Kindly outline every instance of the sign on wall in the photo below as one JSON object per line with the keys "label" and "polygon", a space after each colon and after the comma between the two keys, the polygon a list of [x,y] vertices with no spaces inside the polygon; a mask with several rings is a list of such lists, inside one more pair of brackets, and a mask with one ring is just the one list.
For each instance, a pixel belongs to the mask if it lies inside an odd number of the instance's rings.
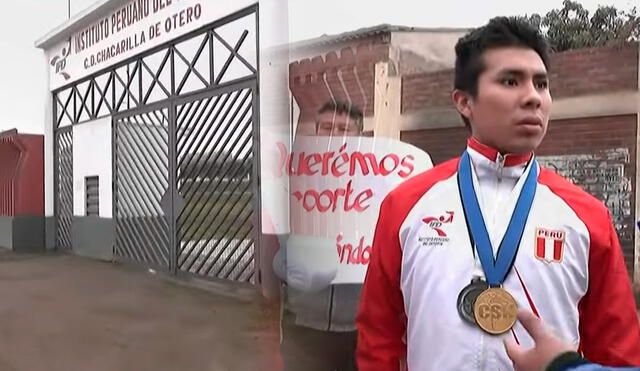
{"label": "sign on wall", "polygon": [[53,90],[101,70],[153,47],[169,41],[255,3],[255,0],[214,1],[200,0],[132,0],[114,11],[103,15],[99,19],[50,49],[46,52],[50,67],[50,89]]}

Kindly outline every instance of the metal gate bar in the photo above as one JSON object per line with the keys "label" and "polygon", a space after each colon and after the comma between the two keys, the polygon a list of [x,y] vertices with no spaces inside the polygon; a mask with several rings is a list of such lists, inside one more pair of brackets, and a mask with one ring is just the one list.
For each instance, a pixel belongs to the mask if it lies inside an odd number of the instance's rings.
{"label": "metal gate bar", "polygon": [[57,216],[56,221],[56,247],[59,249],[68,250],[72,249],[73,198],[73,134],[72,127],[66,127],[56,130],[56,178],[57,189],[56,212]]}

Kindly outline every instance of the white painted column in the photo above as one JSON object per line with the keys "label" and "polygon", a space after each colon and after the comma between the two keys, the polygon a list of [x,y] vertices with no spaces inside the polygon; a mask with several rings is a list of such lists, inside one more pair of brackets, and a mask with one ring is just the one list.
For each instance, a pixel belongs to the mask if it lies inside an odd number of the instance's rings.
{"label": "white painted column", "polygon": [[261,281],[260,285],[263,295],[270,299],[276,299],[279,295],[281,285],[272,268],[273,258],[279,246],[276,235],[288,233],[289,212],[288,181],[286,177],[276,177],[274,171],[280,159],[276,144],[279,140],[288,144],[291,139],[289,77],[288,71],[289,59],[289,49],[288,0],[259,0],[259,32],[260,56],[259,60],[260,76],[259,80],[260,112],[260,189],[261,206],[258,217],[261,223],[260,238],[260,248],[255,255],[255,270],[260,272]]}

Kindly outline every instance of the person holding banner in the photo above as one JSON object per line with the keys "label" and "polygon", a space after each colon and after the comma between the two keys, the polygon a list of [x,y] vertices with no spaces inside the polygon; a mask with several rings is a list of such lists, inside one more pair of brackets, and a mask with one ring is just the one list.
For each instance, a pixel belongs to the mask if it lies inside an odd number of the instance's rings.
{"label": "person holding banner", "polygon": [[[294,370],[325,371],[356,371],[355,354],[357,334],[355,330],[355,318],[360,294],[361,284],[331,284],[337,273],[337,265],[322,266],[319,261],[324,259],[309,254],[295,255],[288,251],[301,247],[316,247],[325,243],[333,248],[327,252],[335,251],[335,242],[322,236],[312,237],[289,236],[283,240],[274,260],[274,271],[286,283],[284,295],[285,299],[282,317],[282,355],[285,371]],[[347,136],[358,136],[362,134],[363,126],[363,114],[359,108],[341,100],[329,100],[318,111],[315,126],[316,135],[336,139]],[[292,218],[292,230],[300,229],[300,224],[317,223],[304,217]]]}
{"label": "person holding banner", "polygon": [[357,358],[359,371],[412,370],[508,370],[514,368],[502,344],[503,339],[512,339],[526,348],[533,344],[533,339],[516,319],[518,308],[527,308],[554,328],[589,360],[609,366],[640,366],[640,330],[629,279],[611,217],[605,205],[575,185],[537,163],[534,153],[546,133],[551,105],[548,77],[548,46],[538,31],[516,18],[497,17],[463,37],[457,42],[453,102],[472,134],[461,157],[443,163],[404,182],[390,193],[382,203],[361,298],[357,324],[358,331]]}
{"label": "person holding banner", "polygon": [[301,135],[309,130],[299,129],[291,152],[287,151],[284,143],[277,143],[280,159],[276,175],[288,174],[290,199],[289,232],[274,260],[274,269],[286,283],[284,295],[286,299],[282,319],[283,338],[282,353],[286,369],[339,370],[355,370],[355,320],[361,288],[369,261],[374,229],[382,200],[399,183],[432,167],[431,159],[428,154],[416,147],[392,138],[363,136],[363,113],[349,101],[331,99],[318,110],[313,135]]}

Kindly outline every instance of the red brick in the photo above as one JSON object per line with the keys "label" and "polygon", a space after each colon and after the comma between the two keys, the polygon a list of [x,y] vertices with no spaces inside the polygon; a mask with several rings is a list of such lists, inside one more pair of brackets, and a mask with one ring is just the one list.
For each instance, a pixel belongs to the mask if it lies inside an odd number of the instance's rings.
{"label": "red brick", "polygon": [[[550,66],[551,93],[555,98],[638,89],[638,43],[629,45],[575,50],[551,55]],[[453,69],[402,76],[402,112],[431,108],[440,108],[452,105],[450,95],[453,85]]]}

